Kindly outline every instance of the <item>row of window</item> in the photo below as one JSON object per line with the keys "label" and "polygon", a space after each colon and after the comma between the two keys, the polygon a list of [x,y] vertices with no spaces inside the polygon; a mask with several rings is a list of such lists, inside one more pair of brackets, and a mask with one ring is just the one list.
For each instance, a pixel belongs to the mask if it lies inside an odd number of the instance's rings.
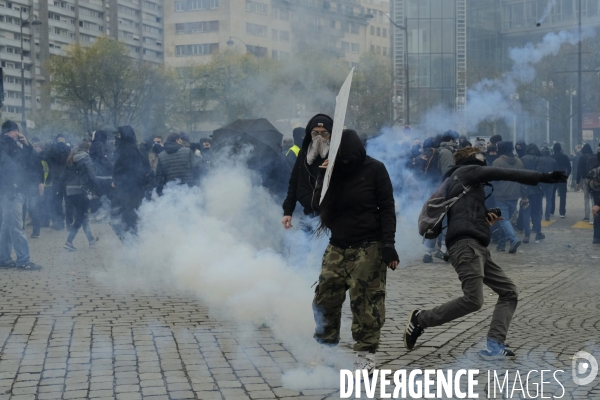
{"label": "row of window", "polygon": [[246,32],[251,35],[260,36],[267,36],[268,29],[267,26],[256,24],[250,23],[246,23]]}
{"label": "row of window", "polygon": [[[7,98],[21,99],[22,97],[22,93],[17,91],[5,91],[4,93],[4,97]],[[25,96],[25,100],[27,101],[31,101],[31,96],[26,94]]]}
{"label": "row of window", "polygon": [[49,12],[49,19],[51,19],[65,23],[73,25],[75,25],[75,19],[68,17],[62,16],[59,14]]}
{"label": "row of window", "polygon": [[8,16],[0,16],[0,22],[7,23],[7,24],[20,25],[20,20],[19,18],[15,18]]}
{"label": "row of window", "polygon": [[[4,83],[17,84],[21,84],[21,80],[20,78],[6,75],[4,77]],[[31,85],[31,79],[25,79],[25,86],[27,86]]]}
{"label": "row of window", "polygon": [[281,8],[273,6],[272,9],[272,16],[274,19],[285,20],[283,21],[288,21],[290,17],[289,14],[290,14],[288,9]]}
{"label": "row of window", "polygon": [[265,4],[252,1],[246,1],[246,11],[261,14],[267,14],[267,5]]}
{"label": "row of window", "polygon": [[103,13],[95,10],[89,9],[83,7],[79,7],[79,12],[81,15],[85,15],[98,18],[102,18],[103,17]]}
{"label": "row of window", "polygon": [[79,26],[88,29],[93,30],[97,30],[101,32],[103,31],[103,27],[100,25],[95,24],[91,22],[85,21],[81,21],[80,19],[79,24]]}
{"label": "row of window", "polygon": [[176,34],[187,34],[192,33],[211,32],[215,32],[219,30],[219,21],[202,21],[200,22],[178,23],[175,24],[175,28]]}
{"label": "row of window", "polygon": [[199,10],[217,9],[219,5],[218,0],[189,0],[185,1],[175,1],[175,11],[177,12]]}
{"label": "row of window", "polygon": [[[21,68],[21,63],[19,62],[14,62],[2,61],[1,60],[0,65],[3,68],[12,69],[16,69],[20,70]],[[24,68],[27,72],[31,70],[31,64],[24,64]]]}
{"label": "row of window", "polygon": [[162,10],[162,7],[152,2],[146,1],[144,1],[143,6],[145,8],[147,8],[151,10],[160,11]]}
{"label": "row of window", "polygon": [[382,37],[387,38],[387,30],[388,29],[384,28],[383,29],[379,27],[375,28],[376,27],[372,26],[370,28],[370,34],[374,36],[378,36]]}
{"label": "row of window", "polygon": [[58,1],[54,1],[53,4],[54,6],[72,11],[76,10],[75,9],[74,5],[69,4],[69,3]]}
{"label": "row of window", "polygon": [[17,114],[21,113],[22,108],[21,107],[9,106],[4,106],[6,107],[2,107],[2,111],[5,112]]}
{"label": "row of window", "polygon": [[21,53],[21,49],[19,48],[7,46],[0,46],[0,53],[19,54]]}
{"label": "row of window", "polygon": [[371,45],[370,47],[370,51],[373,53],[381,55],[386,56],[388,55],[387,48],[388,47],[386,47]]}
{"label": "row of window", "polygon": [[342,50],[345,52],[359,53],[359,44],[357,43],[352,43],[343,41],[341,42],[342,46]]}
{"label": "row of window", "polygon": [[125,14],[139,17],[140,15],[140,11],[127,7],[119,5],[118,8],[118,12],[122,14]]}
{"label": "row of window", "polygon": [[290,41],[290,31],[272,29],[272,39],[274,40],[278,40],[286,42]]}
{"label": "row of window", "polygon": [[191,56],[212,54],[214,52],[218,51],[219,47],[219,43],[209,43],[207,44],[198,44],[184,45],[176,46],[176,56]]}

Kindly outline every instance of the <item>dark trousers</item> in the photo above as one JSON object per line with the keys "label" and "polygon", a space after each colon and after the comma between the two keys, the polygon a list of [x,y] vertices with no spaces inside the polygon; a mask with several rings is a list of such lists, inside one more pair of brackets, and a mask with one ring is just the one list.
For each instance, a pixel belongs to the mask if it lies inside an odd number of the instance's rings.
{"label": "dark trousers", "polygon": [[555,214],[556,195],[557,191],[560,198],[559,215],[566,215],[566,206],[567,186],[567,182],[559,183],[554,184],[553,194],[552,197],[553,201],[551,210],[551,214]]}
{"label": "dark trousers", "polygon": [[554,193],[554,186],[555,185],[551,184],[542,183],[541,185],[543,190],[544,194],[543,194],[546,199],[546,205],[544,215],[546,219],[549,219],[550,215],[553,213],[552,209],[554,201],[553,195]]}
{"label": "dark trousers", "polygon": [[[594,224],[593,228],[594,232],[593,238],[596,240],[600,240],[600,212],[598,212],[598,213],[594,218]],[[594,192],[593,195],[594,205],[600,204],[600,192]]]}
{"label": "dark trousers", "polygon": [[137,235],[137,223],[138,217],[136,210],[141,204],[144,197],[144,190],[133,190],[129,192],[114,191],[113,198],[111,205],[111,220],[110,224],[113,230],[122,242],[125,240],[128,235]]}
{"label": "dark trousers", "polygon": [[487,337],[499,343],[504,343],[509,326],[517,306],[518,300],[517,288],[500,267],[493,261],[487,248],[483,246],[475,239],[463,239],[452,245],[449,250],[450,260],[462,284],[463,296],[450,301],[433,309],[421,311],[418,317],[419,325],[424,328],[438,326],[462,317],[481,309],[484,303],[483,285],[490,287],[499,297],[495,307]]}
{"label": "dark trousers", "polygon": [[70,204],[72,204],[75,212],[74,222],[71,227],[67,242],[71,243],[82,226],[89,242],[91,242],[94,238],[90,229],[88,217],[88,211],[91,203],[85,194],[74,195],[66,196],[69,200]]}
{"label": "dark trousers", "polygon": [[533,225],[533,233],[541,233],[541,229],[543,194],[538,194],[532,195],[531,193],[528,197],[529,201],[529,206],[525,209],[521,208],[521,213],[523,216],[523,228],[525,236],[529,236],[531,231],[531,222]]}

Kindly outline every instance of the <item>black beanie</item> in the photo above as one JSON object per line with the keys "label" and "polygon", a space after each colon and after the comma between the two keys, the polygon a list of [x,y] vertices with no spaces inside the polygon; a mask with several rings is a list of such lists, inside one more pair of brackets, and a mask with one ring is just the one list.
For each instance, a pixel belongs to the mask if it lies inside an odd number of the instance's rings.
{"label": "black beanie", "polygon": [[19,131],[19,129],[18,125],[14,122],[10,120],[6,120],[2,125],[1,129],[2,135],[12,131]]}
{"label": "black beanie", "polygon": [[307,124],[306,132],[309,133],[316,127],[322,127],[326,129],[330,132],[332,131],[333,125],[333,120],[329,117],[326,115],[322,114],[318,114],[310,120],[308,126]]}
{"label": "black beanie", "polygon": [[489,138],[490,143],[495,144],[503,140],[501,135],[494,135]]}
{"label": "black beanie", "polygon": [[553,149],[554,153],[558,153],[562,152],[562,147],[560,143],[556,143],[553,145]]}
{"label": "black beanie", "polygon": [[497,143],[498,154],[503,155],[512,155],[513,153],[514,147],[513,142],[509,141],[502,141]]}

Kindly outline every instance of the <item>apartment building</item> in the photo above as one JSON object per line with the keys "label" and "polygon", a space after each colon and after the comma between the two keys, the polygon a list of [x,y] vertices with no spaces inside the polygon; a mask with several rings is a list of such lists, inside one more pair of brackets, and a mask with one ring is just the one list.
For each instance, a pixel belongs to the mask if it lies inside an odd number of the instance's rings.
{"label": "apartment building", "polygon": [[20,120],[22,107],[21,68],[24,68],[25,81],[25,109],[28,114],[32,108],[58,108],[52,99],[41,97],[40,84],[48,79],[41,65],[53,55],[62,55],[70,43],[91,44],[100,36],[108,35],[125,43],[129,49],[132,57],[151,63],[162,64],[164,59],[163,40],[163,0],[0,0],[0,59],[3,70],[5,98],[1,117]]}
{"label": "apartment building", "polygon": [[[165,4],[165,64],[177,67],[210,60],[210,55],[214,52],[229,46],[244,49],[258,57],[284,58],[295,52],[307,47],[317,48],[329,51],[332,55],[345,60],[351,66],[356,66],[362,53],[372,50],[381,54],[389,54],[389,21],[382,13],[389,12],[389,2],[381,0],[346,0],[342,1],[310,0],[287,1],[283,0],[167,0]],[[365,17],[371,9],[374,18],[370,19]]]}

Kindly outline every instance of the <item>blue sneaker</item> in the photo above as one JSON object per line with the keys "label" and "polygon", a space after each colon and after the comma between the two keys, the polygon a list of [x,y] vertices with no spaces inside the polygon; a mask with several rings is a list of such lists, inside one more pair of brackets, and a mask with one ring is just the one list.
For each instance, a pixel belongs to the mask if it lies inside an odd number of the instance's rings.
{"label": "blue sneaker", "polygon": [[480,351],[480,356],[487,360],[503,360],[505,359],[514,360],[516,357],[515,353],[507,349],[505,345],[488,339],[486,349]]}

